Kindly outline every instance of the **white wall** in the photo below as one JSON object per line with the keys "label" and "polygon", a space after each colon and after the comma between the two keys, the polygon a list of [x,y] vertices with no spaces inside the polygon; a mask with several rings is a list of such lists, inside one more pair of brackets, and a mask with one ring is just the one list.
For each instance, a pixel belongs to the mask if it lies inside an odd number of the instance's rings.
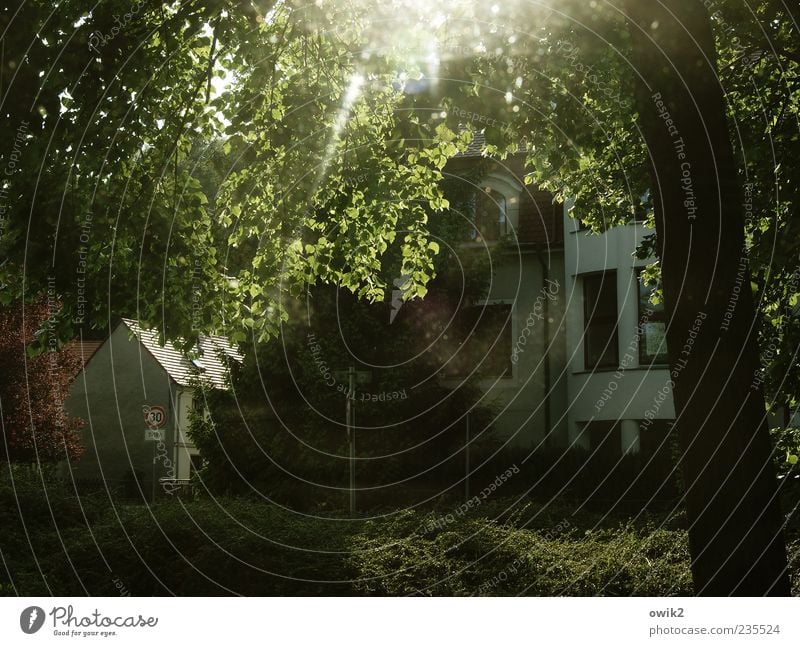
{"label": "white wall", "polygon": [[[81,433],[86,452],[71,469],[72,475],[78,479],[102,479],[111,487],[123,484],[134,472],[142,481],[142,494],[148,499],[153,490],[153,479],[172,476],[169,465],[174,464],[174,449],[173,382],[153,357],[130,333],[125,324],[119,324],[106,341],[95,353],[71,385],[66,407],[70,414],[83,418],[86,423]],[[168,415],[165,427],[165,442],[159,448],[158,443],[145,440],[144,405],[162,406]],[[154,459],[158,454],[162,458],[154,465]]]}
{"label": "white wall", "polygon": [[189,420],[194,394],[192,389],[178,387],[175,392],[175,426],[176,432],[175,443],[176,479],[189,479],[191,474],[190,467],[192,454],[198,456],[199,452],[188,436]]}
{"label": "white wall", "polygon": [[[638,451],[638,439],[633,438],[634,421],[652,415],[653,419],[673,419],[675,415],[671,393],[668,388],[669,372],[668,367],[650,369],[639,367],[637,344],[638,288],[634,269],[648,263],[634,258],[632,254],[643,237],[654,232],[638,223],[615,227],[600,235],[578,230],[578,221],[568,216],[569,202],[564,210],[565,244],[565,278],[567,297],[566,340],[568,351],[568,424],[570,441],[585,447],[588,439],[579,432],[583,423],[592,420],[629,420],[622,424],[622,452]],[[619,323],[619,359],[625,365],[625,369],[605,369],[585,370],[583,340],[583,297],[580,275],[603,270],[616,270]]]}
{"label": "white wall", "polygon": [[[480,384],[486,393],[485,402],[493,405],[498,411],[492,426],[496,435],[511,445],[533,448],[546,441],[565,444],[567,431],[565,411],[567,392],[564,359],[566,351],[564,332],[564,259],[562,249],[536,249],[531,245],[523,246],[497,257],[486,298],[488,303],[506,303],[512,306],[512,346],[519,349],[511,378],[485,380]],[[505,197],[508,232],[517,231],[519,226],[519,209],[523,185],[506,170],[495,169],[480,180],[478,187],[488,187]],[[546,324],[539,318],[528,324],[534,308],[539,312],[542,308],[536,304],[546,288],[545,270],[549,279],[557,281],[556,293],[545,299],[549,319]],[[546,366],[549,362],[550,384],[546,385]],[[484,243],[466,243],[465,247],[483,247]]]}
{"label": "white wall", "polygon": [[[493,428],[499,437],[510,440],[511,445],[533,448],[544,442],[549,434],[549,442],[564,443],[566,439],[566,420],[562,412],[566,409],[565,348],[563,318],[563,256],[559,249],[541,257],[548,264],[549,278],[560,286],[550,288],[553,298],[541,297],[548,286],[544,281],[543,267],[538,253],[531,250],[508,254],[501,265],[496,268],[486,302],[503,302],[512,304],[512,349],[524,339],[524,345],[519,345],[516,363],[512,364],[513,377],[496,380],[487,380],[482,383],[487,392],[486,400],[497,406],[498,412]],[[535,307],[537,313],[541,313],[545,302],[548,322],[531,315]],[[546,364],[549,360],[550,386],[546,387]],[[548,429],[546,410],[550,409],[550,426]],[[529,332],[523,336],[526,326]]]}

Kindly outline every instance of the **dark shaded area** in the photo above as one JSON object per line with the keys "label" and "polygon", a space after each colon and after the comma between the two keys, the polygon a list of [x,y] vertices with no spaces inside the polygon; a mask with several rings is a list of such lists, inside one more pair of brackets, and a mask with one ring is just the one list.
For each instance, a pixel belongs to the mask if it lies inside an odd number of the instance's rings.
{"label": "dark shaded area", "polygon": [[[593,506],[564,502],[536,503],[520,501],[509,494],[515,479],[505,482],[507,487],[465,511],[462,499],[442,498],[425,508],[395,512],[382,517],[348,520],[334,513],[304,516],[261,502],[243,498],[197,499],[176,496],[150,507],[121,498],[110,501],[104,493],[73,495],[67,482],[27,469],[15,468],[12,476],[6,466],[0,479],[0,556],[0,595],[230,595],[603,595],[692,595],[684,512],[641,512],[632,517]],[[795,520],[787,532],[794,593],[800,593],[800,533]]]}

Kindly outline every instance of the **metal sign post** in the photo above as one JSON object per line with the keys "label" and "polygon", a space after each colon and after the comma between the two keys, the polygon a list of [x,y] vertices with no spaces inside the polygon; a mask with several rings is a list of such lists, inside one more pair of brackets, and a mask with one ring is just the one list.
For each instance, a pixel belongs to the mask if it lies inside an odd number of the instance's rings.
{"label": "metal sign post", "polygon": [[345,371],[334,371],[334,378],[339,381],[347,381],[348,387],[346,394],[346,422],[348,449],[349,473],[349,506],[351,515],[355,514],[355,431],[355,424],[354,420],[355,414],[354,404],[355,398],[355,384],[365,384],[371,381],[372,375],[371,371],[358,371],[352,365]]}
{"label": "metal sign post", "polygon": [[346,399],[346,418],[349,449],[349,504],[351,517],[355,515],[355,430],[353,420],[353,409],[352,398],[354,394],[355,382],[355,370],[352,365],[348,370],[348,395]]}
{"label": "metal sign post", "polygon": [[157,469],[156,465],[158,458],[157,448],[159,442],[164,442],[166,434],[164,427],[167,420],[166,410],[160,406],[151,406],[145,404],[142,408],[145,423],[147,427],[144,432],[144,442],[153,442],[152,480],[151,499],[151,503],[155,503],[156,493]]}
{"label": "metal sign post", "polygon": [[469,479],[470,477],[470,418],[468,412],[465,419],[466,434],[465,451],[465,501],[469,501],[470,495]]}

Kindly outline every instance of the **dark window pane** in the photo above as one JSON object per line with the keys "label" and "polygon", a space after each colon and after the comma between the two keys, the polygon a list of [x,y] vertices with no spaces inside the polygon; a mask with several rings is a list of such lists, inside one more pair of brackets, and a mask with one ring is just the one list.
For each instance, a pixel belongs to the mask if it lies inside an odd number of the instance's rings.
{"label": "dark window pane", "polygon": [[617,307],[616,272],[606,272],[601,274],[591,275],[583,277],[584,303],[584,325],[585,367],[589,369],[597,367],[613,367],[618,365]]}
{"label": "dark window pane", "polygon": [[666,318],[663,303],[654,304],[649,301],[654,287],[644,284],[640,273],[637,277],[639,288],[639,358],[641,365],[668,363],[666,336]]}
{"label": "dark window pane", "polygon": [[595,322],[587,328],[585,335],[587,367],[617,367],[618,347],[615,322]]}
{"label": "dark window pane", "polygon": [[585,288],[586,308],[587,314],[592,317],[603,317],[616,318],[617,299],[616,296],[616,274],[608,273],[586,277],[584,284]]}
{"label": "dark window pane", "polygon": [[506,205],[505,198],[496,191],[487,188],[476,190],[474,202],[474,225],[470,233],[470,238],[474,241],[478,242],[499,240],[506,232]]}

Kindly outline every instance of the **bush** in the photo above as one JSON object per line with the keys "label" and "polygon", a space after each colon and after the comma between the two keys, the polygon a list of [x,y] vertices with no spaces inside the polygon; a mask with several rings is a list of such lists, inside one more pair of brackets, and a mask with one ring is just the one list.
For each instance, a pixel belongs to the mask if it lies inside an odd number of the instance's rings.
{"label": "bush", "polygon": [[798,463],[800,452],[800,428],[791,427],[779,428],[772,428],[770,432],[775,447],[774,452],[774,460],[777,473],[781,476],[788,477],[797,476],[800,472],[800,466]]}
{"label": "bush", "polygon": [[85,536],[87,525],[105,514],[108,507],[108,498],[104,495],[97,494],[77,497],[71,489],[71,485],[59,478],[55,467],[34,468],[29,466],[0,463],[0,548],[5,568],[0,570],[0,595],[13,595],[17,593],[32,596],[58,594],[58,590],[51,588],[47,577],[48,569],[44,562],[64,556],[63,537],[75,528]]}
{"label": "bush", "polygon": [[[41,595],[267,595],[568,595],[644,595],[661,596],[693,594],[684,513],[641,513],[632,518],[574,506],[562,500],[539,504],[497,496],[461,512],[461,501],[442,502],[437,509],[394,511],[382,517],[354,520],[331,514],[301,515],[268,503],[242,498],[186,501],[170,498],[152,506],[135,505],[99,494],[75,496],[69,483],[56,478],[56,473],[6,465],[0,477],[0,546],[6,570],[0,570],[0,594]],[[794,594],[800,594],[800,535],[796,515],[787,515],[787,546]]]}
{"label": "bush", "polygon": [[650,529],[638,531],[629,526],[600,530],[581,530],[567,521],[551,527],[524,529],[482,518],[457,520],[440,530],[420,530],[416,514],[408,513],[391,522],[375,522],[354,539],[351,563],[360,576],[354,587],[363,594],[486,596],[511,595],[623,596],[640,595],[692,595],[687,536],[683,530]]}
{"label": "bush", "polygon": [[592,457],[590,452],[579,448],[541,447],[533,451],[515,447],[496,451],[490,446],[482,452],[473,453],[471,478],[472,489],[480,490],[512,464],[521,466],[520,473],[503,485],[503,495],[522,494],[538,499],[565,499],[591,505],[595,509],[614,509],[616,513],[636,513],[644,508],[663,510],[674,508],[680,497],[679,481],[677,467],[664,450],[656,459],[650,460],[638,454],[626,455],[612,462]]}
{"label": "bush", "polygon": [[[188,502],[168,500],[151,507],[132,505],[115,506],[99,516],[91,512],[84,521],[79,508],[65,498],[54,503],[65,516],[55,524],[47,521],[48,509],[40,506],[33,507],[37,525],[30,544],[19,526],[4,534],[3,549],[18,594],[97,595],[325,595],[635,595],[691,594],[685,530],[659,528],[645,519],[640,525],[598,524],[592,515],[568,516],[565,509],[526,508],[507,514],[503,522],[479,515],[458,517],[436,529],[442,513],[406,511],[380,519],[351,521],[340,517],[303,517],[272,505],[241,499],[223,499]],[[499,501],[481,508],[481,513],[498,514],[507,507]],[[23,491],[23,503],[31,501]]]}
{"label": "bush", "polygon": [[[362,501],[371,507],[399,507],[412,505],[459,482],[463,471],[466,413],[473,429],[489,429],[495,414],[478,385],[478,375],[458,380],[458,388],[446,388],[437,376],[459,347],[453,332],[444,333],[464,297],[461,281],[452,276],[450,287],[442,278],[421,307],[420,302],[407,302],[391,324],[389,303],[368,304],[330,286],[313,288],[305,301],[291,301],[286,305],[294,312],[281,328],[280,338],[256,345],[241,365],[232,366],[229,391],[206,393],[207,416],[193,415],[190,436],[206,462],[202,474],[204,484],[217,495],[260,495],[297,510],[312,511],[321,508],[347,508],[349,438],[344,423],[348,401],[355,413],[358,486],[369,489]],[[369,376],[368,383],[356,383],[352,393],[344,369],[351,365]],[[444,357],[428,351],[436,334],[455,346]],[[485,354],[461,350],[457,356],[480,363]],[[353,356],[353,348],[358,348],[358,361]]]}
{"label": "bush", "polygon": [[345,547],[346,521],[303,519],[274,506],[230,499],[183,504],[179,501],[165,501],[151,507],[127,506],[109,514],[91,528],[92,541],[86,539],[86,531],[73,531],[65,537],[71,567],[62,559],[48,564],[58,582],[60,594],[84,594],[82,588],[94,595],[118,594],[117,580],[134,596],[167,595],[191,596],[242,595],[348,595],[351,576],[340,554]]}

